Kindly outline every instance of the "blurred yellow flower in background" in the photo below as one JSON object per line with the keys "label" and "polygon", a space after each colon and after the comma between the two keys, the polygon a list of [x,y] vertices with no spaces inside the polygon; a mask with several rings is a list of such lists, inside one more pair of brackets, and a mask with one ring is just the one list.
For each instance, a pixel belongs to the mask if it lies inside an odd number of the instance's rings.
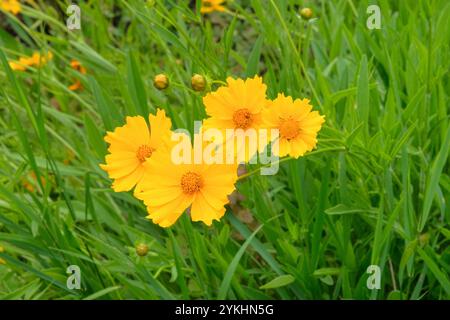
{"label": "blurred yellow flower in background", "polygon": [[12,70],[19,71],[24,71],[29,67],[35,66],[36,67],[40,67],[44,65],[50,60],[53,58],[53,53],[49,52],[45,55],[40,56],[42,55],[40,53],[36,52],[34,52],[31,57],[20,57],[18,61],[11,61],[10,60],[9,65]]}
{"label": "blurred yellow flower in background", "polygon": [[30,66],[33,66],[40,67],[44,65],[53,58],[53,56],[52,52],[48,51],[47,55],[42,55],[38,52],[34,52],[32,56],[29,58],[28,62]]}
{"label": "blurred yellow flower in background", "polygon": [[10,68],[15,71],[25,71],[28,65],[27,58],[22,58],[22,57],[17,61],[10,61],[9,64]]}
{"label": "blurred yellow flower in background", "polygon": [[[80,62],[76,60],[72,60],[70,64],[71,68],[79,72],[84,75],[85,73],[86,75],[86,69],[82,66]],[[83,87],[79,79],[76,79],[74,83],[68,87],[70,91],[71,90],[74,91],[83,89]]]}
{"label": "blurred yellow flower in background", "polygon": [[210,13],[214,11],[217,11],[222,12],[226,10],[225,6],[222,4],[226,1],[224,0],[202,0],[202,5],[200,11],[203,14]]}
{"label": "blurred yellow flower in background", "polygon": [[[33,193],[36,191],[35,186],[38,185],[38,182],[36,174],[34,171],[31,171],[28,175],[28,177],[24,177],[22,180],[22,184],[24,188],[28,190],[29,192]],[[45,187],[47,182],[43,176],[40,176],[41,183],[43,187]]]}
{"label": "blurred yellow flower in background", "polygon": [[110,153],[105,157],[106,163],[99,166],[107,172],[110,178],[114,180],[112,187],[116,192],[126,191],[130,190],[141,182],[145,172],[144,165],[147,159],[152,157],[154,153],[160,152],[169,153],[168,147],[171,135],[171,119],[167,118],[164,110],[158,109],[156,115],[149,114],[150,129],[142,116],[126,117],[126,124],[121,127],[116,128],[113,132],[108,132],[104,139],[110,145],[108,149]]}
{"label": "blurred yellow flower in background", "polygon": [[5,11],[13,13],[15,15],[17,15],[21,10],[21,5],[19,1],[17,0],[0,0],[0,8],[4,10]]}
{"label": "blurred yellow flower in background", "polygon": [[263,118],[264,126],[270,129],[273,128],[279,130],[279,157],[289,155],[295,158],[302,156],[307,152],[312,150],[317,145],[317,134],[321,127],[324,121],[324,116],[321,116],[318,111],[313,111],[308,99],[297,99],[293,100],[291,96],[285,96],[281,92],[276,99],[272,101],[268,107],[263,112]]}

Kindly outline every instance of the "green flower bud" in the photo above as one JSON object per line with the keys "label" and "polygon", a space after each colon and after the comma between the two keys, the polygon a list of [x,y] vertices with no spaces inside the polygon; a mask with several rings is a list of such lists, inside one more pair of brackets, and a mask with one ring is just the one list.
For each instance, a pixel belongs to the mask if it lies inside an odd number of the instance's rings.
{"label": "green flower bud", "polygon": [[142,257],[146,256],[149,250],[149,248],[147,244],[143,243],[138,243],[135,248],[138,255]]}
{"label": "green flower bud", "polygon": [[168,77],[164,74],[159,74],[154,77],[154,81],[153,83],[156,89],[161,90],[166,89],[169,85],[169,81]]}
{"label": "green flower bud", "polygon": [[307,20],[311,19],[313,15],[313,13],[311,9],[309,8],[303,8],[300,12],[301,17]]}
{"label": "green flower bud", "polygon": [[205,88],[207,83],[205,77],[199,74],[194,74],[191,79],[191,85],[194,91],[203,91]]}

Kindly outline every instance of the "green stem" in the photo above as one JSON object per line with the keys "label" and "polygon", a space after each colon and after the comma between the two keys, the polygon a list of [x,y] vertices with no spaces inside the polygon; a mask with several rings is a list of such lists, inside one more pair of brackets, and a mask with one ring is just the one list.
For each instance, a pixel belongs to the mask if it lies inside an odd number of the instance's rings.
{"label": "green stem", "polygon": [[313,85],[311,80],[308,75],[304,64],[298,51],[292,38],[289,30],[277,6],[273,0],[270,0],[271,3],[286,34],[288,38],[288,40],[291,46],[303,72],[313,95],[321,109],[322,110],[323,110],[323,106]]}
{"label": "green stem", "polygon": [[[293,159],[295,159],[289,156],[288,156],[272,163],[267,164],[260,167],[256,169],[242,175],[238,177],[238,180],[241,180],[254,174],[259,172],[262,168],[271,166],[275,163],[282,163]],[[305,157],[318,154],[321,153],[331,151],[344,151],[347,149],[344,147],[337,147],[333,148],[324,148],[320,150],[313,151],[305,155]]]}

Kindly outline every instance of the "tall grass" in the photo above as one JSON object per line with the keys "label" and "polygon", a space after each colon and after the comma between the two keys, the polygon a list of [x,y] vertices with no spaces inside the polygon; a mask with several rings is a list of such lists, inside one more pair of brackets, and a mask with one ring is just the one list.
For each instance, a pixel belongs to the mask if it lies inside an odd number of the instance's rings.
{"label": "tall grass", "polygon": [[[1,14],[0,48],[0,246],[5,247],[0,256],[7,263],[0,266],[0,299],[217,299],[450,299],[449,159],[450,139],[449,112],[449,26],[450,4],[446,1],[377,1],[382,13],[381,30],[369,30],[366,26],[368,0],[304,1],[312,8],[315,18],[307,22],[298,15],[303,0],[229,1],[228,12],[203,16],[190,1],[159,0],[155,2],[105,0],[97,4],[81,2],[82,31],[68,31],[65,25],[67,3],[60,1],[24,5],[20,16]],[[190,89],[189,82],[193,73],[205,74],[211,79],[223,81],[227,77],[263,75],[272,99],[277,92],[311,99],[314,107],[327,117],[317,150],[298,160],[283,161],[276,176],[261,176],[253,165],[237,185],[238,193],[225,217],[211,227],[191,222],[185,214],[171,229],[162,229],[145,219],[145,207],[129,193],[114,193],[110,188],[111,182],[99,167],[106,153],[105,132],[124,123],[125,115],[147,115],[158,107],[166,109],[176,128],[193,129],[193,121],[205,118],[200,94]],[[37,51],[51,51],[55,58],[44,67],[23,72],[10,71],[7,61]],[[68,265],[78,265],[82,271],[82,290],[69,290],[66,286]],[[368,265],[381,267],[381,289],[372,291],[366,286]],[[171,86],[163,92],[152,87],[152,77],[164,71],[170,78]],[[71,59],[80,60],[89,73],[83,77],[68,66]],[[85,90],[72,92],[66,88],[75,77],[80,77]],[[134,248],[137,243],[149,244],[150,253],[139,258]]]}

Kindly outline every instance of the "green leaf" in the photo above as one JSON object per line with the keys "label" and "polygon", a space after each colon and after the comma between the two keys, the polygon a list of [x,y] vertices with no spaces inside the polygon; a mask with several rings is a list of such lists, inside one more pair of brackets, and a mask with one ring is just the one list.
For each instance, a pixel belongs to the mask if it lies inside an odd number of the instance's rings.
{"label": "green leaf", "polygon": [[326,214],[331,215],[354,214],[359,213],[376,213],[377,211],[373,209],[368,209],[352,208],[347,206],[343,204],[339,204],[335,206],[327,209],[325,211]]}
{"label": "green leaf", "polygon": [[367,59],[366,55],[363,55],[360,64],[359,74],[358,76],[357,93],[356,100],[359,117],[360,121],[364,123],[367,132],[368,125],[369,119],[369,111],[370,107],[369,102],[369,87],[368,72]]}
{"label": "green leaf", "polygon": [[147,101],[147,96],[144,84],[140,75],[141,74],[131,50],[128,50],[127,61],[128,79],[127,77],[128,88],[133,102],[139,114],[145,118],[148,117],[148,113],[149,113]]}
{"label": "green leaf", "polygon": [[218,300],[222,300],[225,299],[230,286],[231,281],[239,262],[245,251],[251,242],[258,232],[262,229],[263,225],[260,225],[247,239],[241,247],[236,254],[228,267],[219,289]]}
{"label": "green leaf", "polygon": [[291,275],[283,275],[279,276],[267,283],[260,287],[260,289],[272,289],[281,287],[286,286],[294,282],[295,280],[295,278]]}
{"label": "green leaf", "polygon": [[450,296],[450,281],[445,273],[441,271],[439,267],[432,258],[430,258],[426,252],[422,249],[418,247],[417,251],[436,278],[446,292],[449,298]]}
{"label": "green leaf", "polygon": [[90,295],[84,298],[83,300],[94,300],[99,298],[110,293],[111,292],[115,291],[121,288],[120,286],[113,286],[101,290]]}
{"label": "green leaf", "polygon": [[87,61],[89,65],[90,63],[92,68],[96,68],[100,71],[108,73],[113,74],[117,72],[117,68],[88,45],[82,42],[70,41],[70,44],[76,48],[82,53],[82,57],[84,61]]}
{"label": "green leaf", "polygon": [[389,293],[387,297],[387,300],[406,300],[407,298],[407,296],[403,293],[397,290],[394,290]]}
{"label": "green leaf", "polygon": [[339,268],[322,268],[314,271],[313,274],[315,276],[320,277],[328,275],[338,275],[341,273],[341,269]]}
{"label": "green leaf", "polygon": [[[418,229],[420,233],[423,230],[428,219],[433,199],[437,192],[442,171],[443,171],[444,166],[448,160],[448,158],[450,147],[450,126],[448,126],[446,136],[444,141],[438,154],[429,170],[428,177],[427,181],[422,213],[420,217]],[[444,201],[444,199],[441,200]]]}
{"label": "green leaf", "polygon": [[260,60],[262,44],[264,39],[262,35],[260,35],[256,41],[250,54],[247,64],[246,73],[246,77],[252,77],[257,74],[258,74],[258,65]]}

